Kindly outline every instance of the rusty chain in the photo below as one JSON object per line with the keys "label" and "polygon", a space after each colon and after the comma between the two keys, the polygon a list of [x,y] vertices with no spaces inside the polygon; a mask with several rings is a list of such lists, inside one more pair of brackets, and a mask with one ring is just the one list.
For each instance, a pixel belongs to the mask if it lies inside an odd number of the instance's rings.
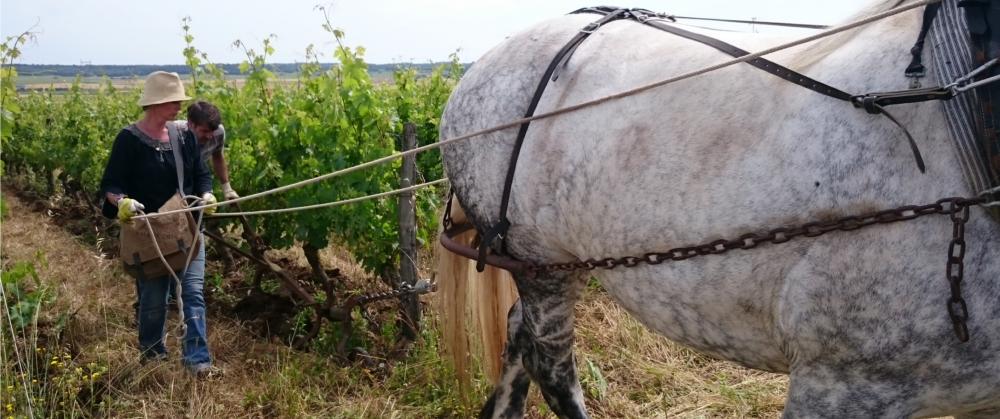
{"label": "rusty chain", "polygon": [[365,305],[373,302],[396,298],[411,294],[425,294],[435,290],[435,285],[426,280],[420,279],[416,284],[412,284],[401,283],[397,289],[388,291],[377,292],[361,295],[353,298],[353,303],[357,305]]}
{"label": "rusty chain", "polygon": [[951,201],[948,209],[953,225],[953,236],[948,248],[948,260],[946,270],[946,276],[949,282],[951,294],[947,304],[948,314],[952,321],[956,335],[961,342],[966,342],[970,338],[967,326],[968,314],[966,302],[961,294],[961,284],[963,280],[964,272],[965,241],[964,237],[965,225],[969,218],[969,206],[960,207]]}
{"label": "rusty chain", "polygon": [[[534,272],[546,272],[584,270],[592,270],[597,268],[612,269],[619,266],[632,267],[642,264],[657,265],[665,262],[686,260],[693,257],[723,253],[737,249],[751,249],[765,243],[776,244],[784,243],[801,236],[816,237],[832,231],[850,231],[877,224],[885,224],[913,219],[932,214],[952,214],[954,220],[956,212],[968,213],[968,207],[985,203],[985,198],[966,198],[954,197],[942,199],[932,204],[922,205],[908,205],[864,215],[852,215],[829,221],[814,221],[797,226],[775,228],[764,234],[754,233],[744,234],[733,240],[720,239],[699,245],[673,248],[664,252],[647,253],[641,256],[628,256],[617,258],[591,259],[577,262],[531,265],[528,269]],[[956,245],[964,252],[964,239],[961,245]],[[962,220],[967,220],[967,214]]]}
{"label": "rusty chain", "polygon": [[528,270],[535,273],[562,271],[585,270],[589,271],[598,268],[613,269],[619,266],[632,267],[642,264],[657,265],[667,262],[684,260],[699,256],[724,253],[736,249],[751,249],[765,243],[778,244],[787,242],[798,237],[817,237],[832,231],[851,231],[877,224],[886,224],[914,219],[933,214],[949,215],[953,223],[953,236],[950,244],[946,273],[952,293],[946,305],[957,337],[963,343],[969,339],[967,324],[968,316],[967,305],[961,294],[961,284],[963,279],[965,250],[964,227],[969,218],[969,207],[991,202],[989,198],[982,195],[976,198],[955,197],[942,199],[932,204],[904,206],[863,215],[852,215],[829,221],[814,221],[797,226],[775,228],[764,234],[748,233],[731,240],[719,239],[700,245],[673,248],[664,252],[653,252],[638,256],[628,256],[616,258],[592,259],[578,262],[534,265],[529,265]]}

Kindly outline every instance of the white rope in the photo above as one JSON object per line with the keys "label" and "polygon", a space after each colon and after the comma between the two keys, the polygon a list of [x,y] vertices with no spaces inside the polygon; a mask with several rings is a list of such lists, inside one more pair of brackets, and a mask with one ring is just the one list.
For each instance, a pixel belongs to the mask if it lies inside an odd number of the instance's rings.
{"label": "white rope", "polygon": [[286,191],[340,176],[407,156],[486,134],[519,126],[528,122],[544,119],[634,95],[659,87],[691,78],[737,64],[756,59],[769,54],[834,35],[843,32],[926,5],[940,2],[942,0],[923,0],[911,4],[898,7],[863,19],[790,42],[697,70],[612,95],[543,113],[534,116],[519,119],[468,134],[419,147],[403,152],[399,152],[372,161],[280,187],[231,200],[223,201],[213,204],[140,216],[135,218],[153,217],[216,207],[240,202]]}
{"label": "white rope", "polygon": [[273,214],[300,211],[337,206],[390,196],[443,183],[448,182],[448,178],[443,178],[434,181],[423,183],[409,187],[371,195],[332,202],[305,206],[279,209],[241,212],[228,212],[219,214],[226,216],[249,216]]}
{"label": "white rope", "polygon": [[[174,281],[176,300],[180,323],[181,335],[179,336],[182,340],[187,330],[186,320],[184,312],[182,281],[171,267],[163,254],[156,238],[156,234],[151,225],[147,217],[142,219],[149,232],[156,252],[159,258]],[[182,277],[186,275],[187,270],[194,255],[200,249],[193,245],[190,251],[189,251],[180,275]],[[192,245],[198,242],[198,246],[204,246],[203,240],[197,240],[200,233],[201,222],[203,217],[199,214],[194,234],[190,242]],[[187,195],[182,198],[183,200],[192,199],[196,202],[200,202],[202,199],[195,196]],[[139,214],[144,214],[140,209]],[[138,216],[132,219],[138,219]],[[139,269],[142,269],[140,265]]]}

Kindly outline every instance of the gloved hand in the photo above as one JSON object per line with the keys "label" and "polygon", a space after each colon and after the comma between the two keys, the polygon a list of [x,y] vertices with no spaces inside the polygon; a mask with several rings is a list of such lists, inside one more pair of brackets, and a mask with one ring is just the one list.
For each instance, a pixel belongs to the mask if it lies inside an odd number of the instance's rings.
{"label": "gloved hand", "polygon": [[[200,205],[209,205],[214,204],[218,202],[215,196],[210,192],[205,192],[202,196],[202,200]],[[215,213],[218,207],[213,207],[204,209],[204,215],[211,215]]]}
{"label": "gloved hand", "polygon": [[239,198],[239,196],[235,190],[234,191],[229,182],[227,182],[222,184],[222,190],[224,194],[224,200],[230,200]]}
{"label": "gloved hand", "polygon": [[134,199],[128,198],[123,198],[117,201],[118,209],[118,218],[123,222],[129,221],[133,216],[137,215],[140,210],[144,210],[144,205]]}

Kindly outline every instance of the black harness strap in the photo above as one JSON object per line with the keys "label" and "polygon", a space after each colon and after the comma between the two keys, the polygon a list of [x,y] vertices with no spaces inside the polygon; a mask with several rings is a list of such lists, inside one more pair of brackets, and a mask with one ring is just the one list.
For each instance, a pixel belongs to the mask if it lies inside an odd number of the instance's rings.
{"label": "black harness strap", "polygon": [[937,14],[941,7],[941,3],[935,3],[926,5],[922,19],[922,25],[916,41],[914,45],[910,50],[912,57],[910,64],[906,68],[905,73],[906,77],[910,77],[917,78],[922,77],[926,74],[926,70],[922,62],[922,55],[925,39]]}
{"label": "black harness strap", "polygon": [[[882,114],[902,130],[905,135],[921,174],[926,172],[924,161],[915,140],[905,127],[895,118],[885,110],[884,106],[901,103],[908,103],[936,99],[949,99],[954,96],[948,90],[940,88],[938,94],[931,94],[932,91],[906,94],[906,91],[860,95],[852,95],[769,60],[759,57],[745,62],[755,67],[797,85],[832,98],[848,102],[859,108],[864,108],[869,114]],[[662,19],[673,20],[669,15],[661,14],[644,9],[628,9],[624,15],[638,22],[675,35],[704,44],[736,58],[749,55],[749,52],[723,41],[707,36],[662,23]],[[572,13],[608,13],[611,8],[605,7],[582,8]]]}
{"label": "black harness strap", "polygon": [[[707,45],[733,57],[738,58],[751,53],[723,41],[707,36],[662,23],[662,20],[673,20],[669,15],[661,14],[645,9],[627,9],[625,13],[625,17],[666,32]],[[844,101],[851,102],[854,96],[841,90],[816,80],[766,59],[762,58],[757,58],[746,62],[746,63],[785,80],[821,94]],[[577,10],[571,13],[590,13],[605,14],[614,9],[607,7],[591,7]]]}
{"label": "black harness strap", "polygon": [[[626,9],[602,6],[578,9],[571,14],[592,13],[603,15],[600,19],[581,29],[555,56],[541,78],[524,117],[528,118],[532,116],[549,81],[558,80],[560,69],[565,67],[578,46],[592,33],[608,22],[621,19],[629,19],[681,37],[701,43],[736,58],[747,56],[749,52],[720,40],[663,23],[663,21],[675,21],[674,17],[644,9]],[[761,57],[746,61],[746,63],[789,82],[832,98],[847,102],[872,114],[883,114],[904,132],[919,169],[924,174],[925,165],[918,147],[913,137],[900,122],[885,110],[884,106],[933,100],[947,100],[954,97],[955,91],[944,87],[853,95]],[[518,159],[530,122],[526,122],[520,125],[509,163],[501,201],[499,221],[482,234],[478,250],[477,270],[481,272],[485,268],[488,251],[499,237],[501,244],[511,224],[507,215],[513,180]],[[924,39],[941,5],[933,3],[925,8],[923,23],[916,44],[911,48],[912,60],[906,71],[907,76],[918,77],[924,73],[921,57]],[[963,0],[972,3],[987,3],[991,0]],[[986,130],[996,135],[997,130],[991,126]],[[970,21],[970,27],[976,26]],[[990,44],[995,50],[996,44]],[[502,250],[502,243],[497,250]]]}
{"label": "black harness strap", "polygon": [[[520,125],[515,144],[510,159],[501,202],[499,221],[488,229],[483,235],[479,246],[476,270],[481,272],[485,269],[487,252],[490,247],[497,238],[502,240],[510,226],[510,222],[507,215],[513,179],[520,151],[528,129],[530,122],[526,122]],[[571,39],[556,55],[541,78],[525,114],[525,118],[532,117],[551,76],[554,79],[558,77],[555,73],[560,64],[565,65],[571,55],[583,40],[606,23],[626,17],[627,9],[609,10],[602,18],[586,26]]]}

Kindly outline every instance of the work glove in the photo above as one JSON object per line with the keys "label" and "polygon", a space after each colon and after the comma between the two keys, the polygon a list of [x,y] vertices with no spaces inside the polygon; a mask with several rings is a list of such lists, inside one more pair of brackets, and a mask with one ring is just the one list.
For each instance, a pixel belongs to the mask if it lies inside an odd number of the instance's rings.
{"label": "work glove", "polygon": [[227,182],[222,184],[222,190],[224,195],[224,199],[227,200],[237,199],[240,197],[235,190],[234,191],[229,182]]}
{"label": "work glove", "polygon": [[[201,197],[202,201],[201,201],[200,205],[208,205],[215,204],[218,202],[215,196],[210,192],[206,192]],[[213,207],[204,209],[204,215],[211,215],[215,213],[218,207]]]}
{"label": "work glove", "polygon": [[137,215],[139,211],[144,210],[144,205],[134,199],[128,198],[123,198],[117,201],[118,211],[118,218],[123,222],[129,221],[133,216]]}

